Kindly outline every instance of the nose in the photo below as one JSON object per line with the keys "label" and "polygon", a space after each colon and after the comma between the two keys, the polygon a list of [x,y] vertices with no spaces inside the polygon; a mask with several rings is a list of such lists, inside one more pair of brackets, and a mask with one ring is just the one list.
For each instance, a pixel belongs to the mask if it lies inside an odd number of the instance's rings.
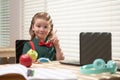
{"label": "nose", "polygon": [[40,32],[41,31],[44,31],[44,27],[39,27]]}

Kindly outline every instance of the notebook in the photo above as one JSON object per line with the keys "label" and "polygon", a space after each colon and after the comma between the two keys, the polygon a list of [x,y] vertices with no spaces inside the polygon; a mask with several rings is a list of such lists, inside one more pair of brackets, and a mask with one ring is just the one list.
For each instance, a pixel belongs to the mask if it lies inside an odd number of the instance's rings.
{"label": "notebook", "polygon": [[79,54],[78,52],[79,56],[79,60],[71,60],[73,59],[65,60],[61,60],[60,63],[65,64],[76,65],[81,66],[86,64],[90,64],[93,63],[94,60],[98,58],[100,58],[104,59],[105,62],[107,62],[107,61],[112,59],[111,54],[111,33],[109,32],[81,32],[79,36]]}

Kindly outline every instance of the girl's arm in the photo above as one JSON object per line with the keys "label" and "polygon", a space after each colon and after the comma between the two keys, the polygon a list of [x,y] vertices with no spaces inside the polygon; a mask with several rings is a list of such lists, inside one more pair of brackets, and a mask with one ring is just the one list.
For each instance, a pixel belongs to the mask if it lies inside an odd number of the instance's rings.
{"label": "girl's arm", "polygon": [[59,44],[58,42],[58,45],[55,45],[56,53],[56,60],[63,60],[64,58],[64,56]]}
{"label": "girl's arm", "polygon": [[56,50],[56,60],[63,60],[64,58],[64,56],[60,46],[58,36],[57,38],[56,33],[57,32],[53,33],[53,35],[50,40],[53,44]]}

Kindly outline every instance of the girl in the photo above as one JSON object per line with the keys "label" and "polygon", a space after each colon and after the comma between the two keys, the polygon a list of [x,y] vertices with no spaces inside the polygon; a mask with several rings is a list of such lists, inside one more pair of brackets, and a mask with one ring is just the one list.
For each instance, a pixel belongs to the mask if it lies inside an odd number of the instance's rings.
{"label": "girl", "polygon": [[[37,51],[38,55],[38,58],[44,57],[45,58],[49,58],[51,61],[56,60],[62,60],[64,59],[63,52],[61,50],[58,37],[56,35],[53,31],[53,25],[52,20],[49,14],[45,12],[41,12],[37,13],[33,16],[30,27],[29,32],[31,37],[31,41],[32,41],[36,51]],[[23,53],[27,53],[29,49],[30,51],[31,47],[31,46],[29,42],[25,43],[23,50]]]}

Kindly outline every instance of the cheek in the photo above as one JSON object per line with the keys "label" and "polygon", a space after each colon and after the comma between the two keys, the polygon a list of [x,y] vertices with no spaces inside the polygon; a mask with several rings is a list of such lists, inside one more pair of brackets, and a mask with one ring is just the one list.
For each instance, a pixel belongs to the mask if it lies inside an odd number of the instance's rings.
{"label": "cheek", "polygon": [[34,26],[33,25],[32,29],[34,32],[36,30]]}
{"label": "cheek", "polygon": [[46,34],[49,34],[50,30],[48,30],[47,29]]}

